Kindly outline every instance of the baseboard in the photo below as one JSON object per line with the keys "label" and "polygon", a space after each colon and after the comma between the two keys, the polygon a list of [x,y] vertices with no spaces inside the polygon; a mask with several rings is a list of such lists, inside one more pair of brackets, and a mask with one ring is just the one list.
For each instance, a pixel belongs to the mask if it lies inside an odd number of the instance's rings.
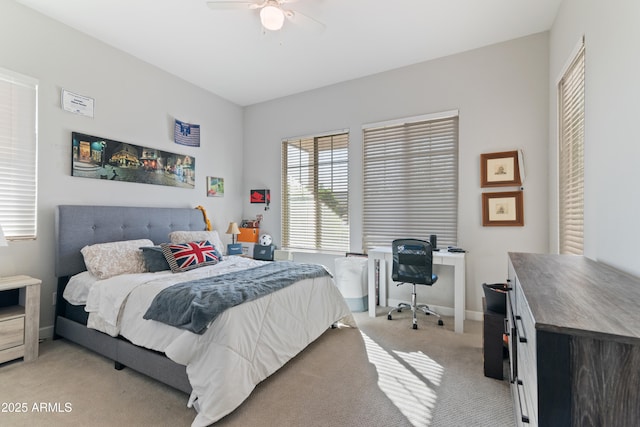
{"label": "baseboard", "polygon": [[465,310],[465,316],[466,320],[483,321],[483,314],[482,312],[472,311],[467,310],[466,312]]}
{"label": "baseboard", "polygon": [[54,328],[53,326],[50,326],[46,327],[41,327],[39,330],[39,339],[41,340],[48,339],[52,339],[54,334]]}

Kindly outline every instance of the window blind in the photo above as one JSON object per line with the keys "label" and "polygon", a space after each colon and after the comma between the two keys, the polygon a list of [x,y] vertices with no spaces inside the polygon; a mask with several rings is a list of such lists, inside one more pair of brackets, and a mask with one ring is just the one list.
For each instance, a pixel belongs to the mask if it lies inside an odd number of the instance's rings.
{"label": "window blind", "polygon": [[363,128],[363,166],[364,172],[363,195],[363,248],[367,250],[376,246],[390,246],[393,239],[411,237],[428,240],[430,234],[437,234],[439,247],[457,244],[458,168],[458,111],[450,114],[441,114],[437,117],[377,127],[375,125]]}
{"label": "window blind", "polygon": [[584,70],[584,44],[560,81],[558,86],[559,100],[559,223],[559,252],[563,254],[583,254],[584,232]]}
{"label": "window blind", "polygon": [[335,134],[286,140],[282,141],[282,187],[283,191],[282,228],[283,233],[282,242],[283,247],[290,248],[347,252],[349,248],[348,193],[348,133]]}
{"label": "window blind", "polygon": [[37,94],[38,82],[32,78],[0,68],[0,223],[8,240],[23,239],[32,239],[36,237],[37,167]]}

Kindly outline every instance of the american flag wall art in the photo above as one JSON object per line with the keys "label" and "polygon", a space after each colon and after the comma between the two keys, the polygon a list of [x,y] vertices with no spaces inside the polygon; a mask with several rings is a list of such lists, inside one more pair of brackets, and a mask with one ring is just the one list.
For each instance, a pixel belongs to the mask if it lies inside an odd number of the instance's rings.
{"label": "american flag wall art", "polygon": [[176,119],[174,127],[174,140],[176,144],[194,147],[200,147],[200,125],[186,123]]}

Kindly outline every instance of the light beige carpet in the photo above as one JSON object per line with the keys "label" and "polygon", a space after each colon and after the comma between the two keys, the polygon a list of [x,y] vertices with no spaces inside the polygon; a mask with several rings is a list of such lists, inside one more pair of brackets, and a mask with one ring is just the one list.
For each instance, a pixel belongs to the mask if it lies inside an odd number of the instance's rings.
{"label": "light beige carpet", "polygon": [[[483,377],[481,342],[481,322],[465,321],[465,334],[456,334],[452,332],[453,319],[445,319],[445,327],[438,327],[433,317],[421,316],[419,330],[411,330],[410,312],[397,315],[389,322],[381,309],[379,316],[372,320],[366,313],[355,313],[359,329],[331,329],[275,374],[260,384],[240,407],[214,425],[239,427],[266,426],[321,426],[326,427],[419,426],[432,427],[485,426],[496,427],[513,425],[513,412],[508,382]],[[42,342],[38,360],[32,363],[10,362],[0,366],[0,426],[189,426],[194,416],[193,410],[186,408],[187,395],[130,370],[115,371],[112,362],[64,340]]]}

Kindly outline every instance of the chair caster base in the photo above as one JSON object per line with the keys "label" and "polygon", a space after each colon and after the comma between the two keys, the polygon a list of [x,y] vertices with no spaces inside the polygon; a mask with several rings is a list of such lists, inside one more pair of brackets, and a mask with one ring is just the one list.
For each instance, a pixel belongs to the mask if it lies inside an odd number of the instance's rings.
{"label": "chair caster base", "polygon": [[438,320],[438,324],[439,326],[443,326],[444,324],[442,320]]}
{"label": "chair caster base", "polygon": [[392,315],[390,314],[388,314],[387,318],[388,320],[392,320]]}
{"label": "chair caster base", "polygon": [[414,330],[418,329],[418,328],[417,324],[413,324],[412,327]]}

